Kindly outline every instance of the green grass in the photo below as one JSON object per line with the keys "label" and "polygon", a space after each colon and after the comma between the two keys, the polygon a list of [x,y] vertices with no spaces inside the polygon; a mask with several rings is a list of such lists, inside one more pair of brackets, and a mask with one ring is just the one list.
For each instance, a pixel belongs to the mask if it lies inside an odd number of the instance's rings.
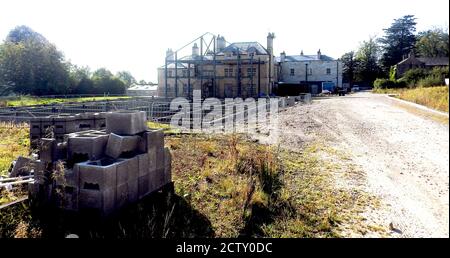
{"label": "green grass", "polygon": [[17,158],[18,155],[27,156],[29,153],[29,148],[30,144],[29,135],[29,128],[26,123],[21,125],[17,126],[10,123],[0,122],[0,175],[6,175],[10,166],[12,161]]}
{"label": "green grass", "polygon": [[415,103],[426,106],[430,108],[445,112],[449,112],[449,90],[448,86],[439,86],[435,87],[421,87],[410,89],[380,89],[374,90],[374,93],[394,94],[398,94],[398,98]]}
{"label": "green grass", "polygon": [[44,98],[28,96],[22,96],[18,99],[10,100],[6,100],[0,101],[0,106],[9,106],[13,107],[24,106],[36,105],[53,104],[59,103],[76,102],[99,101],[104,100],[115,100],[117,99],[130,98],[126,96],[103,97],[90,97],[68,98]]}
{"label": "green grass", "polygon": [[[27,202],[0,210],[0,237],[62,237],[73,232],[84,238],[116,238],[235,237],[243,236],[260,237],[340,237],[342,224],[359,224],[358,215],[367,204],[364,194],[334,187],[332,172],[342,165],[322,160],[319,154],[322,145],[312,145],[299,152],[292,152],[256,143],[239,135],[194,135],[173,134],[166,136],[165,145],[170,148],[172,155],[172,174],[175,187],[175,194],[157,194],[123,210],[117,216],[104,220],[64,215],[48,209],[44,215],[30,210]],[[16,128],[17,132],[8,131],[3,134],[10,136],[10,144],[16,144],[13,139],[27,138],[27,134]]]}

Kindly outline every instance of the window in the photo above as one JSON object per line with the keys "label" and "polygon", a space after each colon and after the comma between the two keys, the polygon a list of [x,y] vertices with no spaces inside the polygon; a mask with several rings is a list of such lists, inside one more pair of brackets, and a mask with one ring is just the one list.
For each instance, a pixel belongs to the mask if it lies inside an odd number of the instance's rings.
{"label": "window", "polygon": [[331,69],[329,68],[326,69],[326,74],[329,75],[331,74]]}
{"label": "window", "polygon": [[188,94],[188,84],[183,84],[183,92],[184,94]]}
{"label": "window", "polygon": [[312,68],[309,68],[309,70],[308,74],[311,75],[312,75]]}
{"label": "window", "polygon": [[291,68],[293,69],[290,69],[290,76],[294,76],[295,74],[295,69]]}
{"label": "window", "polygon": [[172,71],[168,71],[168,77],[172,77]]}
{"label": "window", "polygon": [[227,77],[233,77],[233,68],[225,68],[224,71],[225,72],[224,76]]}
{"label": "window", "polygon": [[247,68],[247,74],[250,78],[251,77],[256,75],[256,68],[250,67],[252,68]]}
{"label": "window", "polygon": [[187,77],[187,70],[182,70],[182,75],[183,77]]}

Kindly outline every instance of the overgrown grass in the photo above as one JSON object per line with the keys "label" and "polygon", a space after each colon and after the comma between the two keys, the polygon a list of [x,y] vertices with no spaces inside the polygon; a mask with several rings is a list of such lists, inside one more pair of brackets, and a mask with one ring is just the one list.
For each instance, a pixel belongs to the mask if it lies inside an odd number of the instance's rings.
{"label": "overgrown grass", "polygon": [[27,156],[29,153],[30,140],[29,137],[29,128],[27,124],[17,125],[9,123],[0,122],[0,175],[6,175],[10,166],[12,161],[16,159],[18,155]]}
{"label": "overgrown grass", "polygon": [[449,112],[449,90],[448,86],[439,86],[437,87],[421,87],[410,89],[405,88],[403,89],[378,89],[373,91],[374,93],[393,94],[398,94],[398,98],[415,103],[426,106],[433,109],[439,110],[445,112]]}
{"label": "overgrown grass", "polygon": [[13,107],[24,106],[37,105],[52,104],[72,102],[84,102],[91,101],[112,100],[128,98],[127,96],[93,97],[66,98],[43,98],[31,96],[22,96],[17,99],[11,100],[4,100],[0,101],[0,106],[9,106]]}
{"label": "overgrown grass", "polygon": [[331,173],[336,166],[320,159],[317,146],[312,146],[300,152],[293,152],[259,144],[239,135],[226,136],[214,135],[184,135],[176,134],[166,137],[166,145],[172,150],[172,172],[175,189],[175,194],[157,194],[123,210],[117,215],[105,220],[98,220],[81,216],[60,215],[56,210],[42,214],[30,212],[27,202],[0,210],[0,237],[61,237],[74,232],[84,238],[215,237],[337,237],[341,236],[340,225],[353,222],[364,203],[362,196],[333,186]]}

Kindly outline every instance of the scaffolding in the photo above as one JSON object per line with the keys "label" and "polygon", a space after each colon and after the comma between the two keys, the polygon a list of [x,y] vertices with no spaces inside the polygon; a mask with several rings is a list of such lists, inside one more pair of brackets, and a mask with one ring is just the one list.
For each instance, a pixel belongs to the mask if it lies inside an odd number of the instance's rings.
{"label": "scaffolding", "polygon": [[[169,65],[173,64],[174,68],[174,98],[179,97],[178,84],[181,83],[178,71],[180,67],[187,67],[187,90],[188,98],[192,99],[193,86],[191,81],[194,79],[200,82],[200,87],[204,93],[204,82],[211,86],[205,95],[205,92],[202,97],[216,97],[220,95],[227,96],[225,86],[223,94],[219,94],[218,82],[227,76],[217,76],[217,66],[237,65],[235,78],[235,82],[237,86],[237,95],[242,96],[242,73],[241,68],[245,65],[250,65],[251,70],[250,77],[250,95],[257,96],[261,96],[261,66],[267,63],[260,58],[255,59],[253,54],[250,55],[250,59],[242,59],[241,49],[237,50],[236,58],[228,58],[225,60],[218,60],[217,55],[221,50],[216,49],[218,36],[211,33],[207,32],[173,52],[173,58],[166,55],[164,69],[164,86],[165,98],[169,100],[169,92],[168,79],[173,77],[168,74]],[[190,46],[198,43],[200,49],[198,58],[183,58],[179,59],[178,54],[185,49]],[[213,66],[213,73],[204,73],[204,66]],[[254,82],[255,72],[257,85],[256,94],[254,94]],[[269,69],[269,79],[271,76],[271,72]],[[269,63],[272,58],[269,54]],[[195,72],[191,74],[192,67]],[[256,64],[257,68],[252,67]],[[229,42],[225,41],[226,43],[230,44]],[[270,79],[268,83],[270,84]]]}

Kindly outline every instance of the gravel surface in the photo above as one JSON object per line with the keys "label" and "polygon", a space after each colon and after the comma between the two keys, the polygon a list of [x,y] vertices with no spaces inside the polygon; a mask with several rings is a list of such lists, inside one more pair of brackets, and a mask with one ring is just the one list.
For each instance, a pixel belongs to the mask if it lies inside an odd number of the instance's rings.
{"label": "gravel surface", "polygon": [[344,97],[335,97],[316,99],[309,105],[296,105],[280,113],[280,143],[288,148],[299,149],[305,143],[322,140],[334,148],[349,154],[353,163],[364,172],[355,174],[358,180],[347,180],[347,187],[361,187],[361,181],[365,191],[378,197],[381,201],[380,207],[368,209],[363,216],[370,222],[374,223],[387,230],[389,237],[449,237],[449,123],[444,124],[398,106],[395,101],[384,95],[368,93],[355,93]]}

